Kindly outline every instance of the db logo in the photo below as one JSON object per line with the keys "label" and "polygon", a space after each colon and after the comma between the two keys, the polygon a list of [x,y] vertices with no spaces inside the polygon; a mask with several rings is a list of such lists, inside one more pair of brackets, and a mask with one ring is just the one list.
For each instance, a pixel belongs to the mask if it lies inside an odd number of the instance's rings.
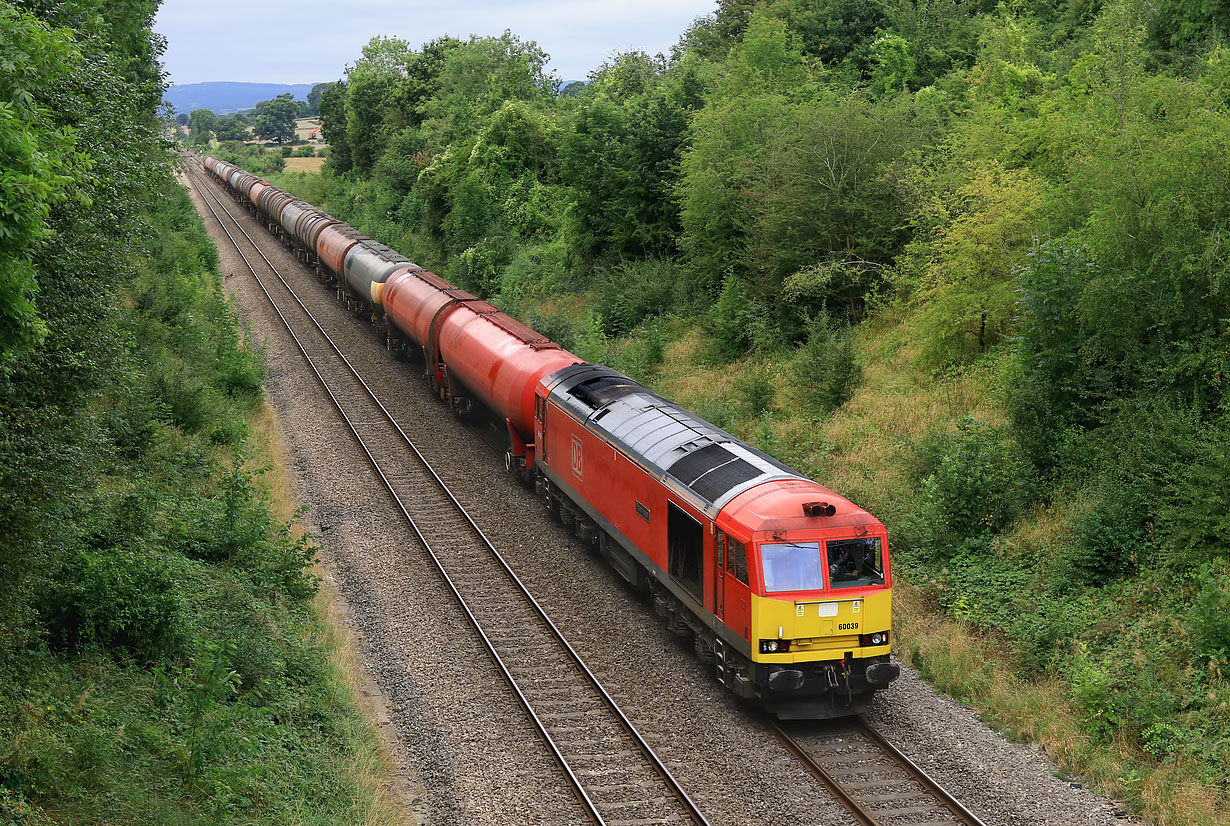
{"label": "db logo", "polygon": [[582,444],[580,440],[577,436],[573,435],[571,441],[571,469],[578,479],[583,479],[583,457]]}

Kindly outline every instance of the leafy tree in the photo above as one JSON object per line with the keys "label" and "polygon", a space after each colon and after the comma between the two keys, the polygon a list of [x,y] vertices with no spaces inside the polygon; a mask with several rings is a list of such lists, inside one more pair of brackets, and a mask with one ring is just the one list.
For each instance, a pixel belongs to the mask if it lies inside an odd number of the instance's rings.
{"label": "leafy tree", "polygon": [[327,86],[322,92],[320,102],[320,110],[322,122],[321,132],[330,148],[329,164],[338,172],[348,172],[352,167],[352,160],[348,138],[346,114],[345,110],[347,87],[345,81],[339,81]]}
{"label": "leafy tree", "polygon": [[78,186],[89,165],[88,159],[79,152],[80,140],[75,130],[60,125],[53,107],[64,67],[82,59],[68,34],[52,29],[32,15],[6,5],[0,6],[0,56],[7,68],[0,79],[0,215],[4,218],[0,229],[0,364],[42,342],[48,329],[33,303],[38,288],[33,254],[53,230],[49,218],[54,207],[68,197],[86,198]]}
{"label": "leafy tree", "polygon": [[214,127],[214,134],[218,141],[246,140],[249,136],[248,128],[238,116],[225,116],[218,118]]}
{"label": "leafy tree", "polygon": [[179,125],[183,126],[187,126],[189,122],[189,114],[181,112],[176,115],[175,120]]}
{"label": "leafy tree", "polygon": [[323,93],[331,84],[329,83],[319,83],[314,85],[307,95],[306,100],[308,110],[306,116],[314,116],[319,114],[320,99]]}
{"label": "leafy tree", "polygon": [[706,105],[693,117],[690,144],[682,156],[679,189],[683,232],[680,240],[697,288],[714,293],[730,271],[750,275],[747,251],[750,233],[756,221],[755,205],[750,195],[764,168],[764,151],[774,131],[784,128],[783,119],[795,100],[810,97],[815,91],[803,56],[782,20],[757,12],[750,23],[741,47],[733,54]]}
{"label": "leafy tree", "polygon": [[555,98],[559,81],[544,70],[548,57],[533,41],[524,41],[507,31],[499,37],[473,37],[467,42],[449,50],[439,74],[439,92],[423,104],[426,127],[434,143],[442,145],[461,138],[475,128],[482,119],[492,114],[508,101],[517,100],[545,105]]}
{"label": "leafy tree", "polygon": [[277,143],[289,142],[294,139],[295,120],[298,113],[298,106],[289,93],[284,93],[271,100],[258,103],[254,112],[253,132],[259,137],[271,140]]}
{"label": "leafy tree", "polygon": [[678,183],[678,158],[686,139],[691,113],[702,105],[701,88],[691,61],[676,66],[668,75],[664,64],[640,52],[620,55],[595,72],[561,145],[561,161],[564,174],[572,183],[571,235],[575,252],[586,260],[601,252],[650,257],[674,251],[680,226],[678,203],[674,193]]}
{"label": "leafy tree", "polygon": [[1018,273],[1037,236],[1043,215],[1045,186],[1028,170],[1005,170],[994,163],[974,170],[972,178],[955,191],[951,200],[936,204],[936,220],[944,224],[930,249],[921,299],[933,363],[953,362],[982,353],[1012,332],[1016,312]]}
{"label": "leafy tree", "polygon": [[210,140],[212,131],[217,127],[218,119],[212,111],[207,109],[199,109],[192,112],[189,117],[188,124],[192,142],[196,144],[205,144]]}
{"label": "leafy tree", "polygon": [[347,142],[350,158],[355,168],[364,172],[370,172],[383,150],[387,137],[382,126],[390,103],[389,96],[397,84],[406,77],[413,52],[407,41],[395,38],[375,37],[363,47],[363,56],[348,70],[344,105]]}
{"label": "leafy tree", "polygon": [[887,23],[885,3],[875,0],[803,0],[781,4],[779,11],[798,40],[804,54],[818,59],[827,67],[843,73],[856,82],[869,75],[875,64],[872,54],[875,41],[881,37],[901,37],[895,33],[884,31]]}

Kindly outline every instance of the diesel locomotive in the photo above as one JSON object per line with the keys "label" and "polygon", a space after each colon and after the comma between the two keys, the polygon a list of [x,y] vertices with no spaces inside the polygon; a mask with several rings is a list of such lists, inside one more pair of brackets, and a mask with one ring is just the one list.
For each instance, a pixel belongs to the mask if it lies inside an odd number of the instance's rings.
{"label": "diesel locomotive", "polygon": [[303,201],[229,163],[207,155],[204,168],[335,290],[351,309],[380,326],[391,348],[421,354],[429,387],[461,416],[477,403],[502,421],[506,434],[505,466],[537,491],[552,516],[597,550],[626,581],[648,595],[672,632],[692,638],[697,653],[724,686],[782,719],[825,718],[861,712],[874,694],[899,676],[899,666],[891,660],[891,575],[887,534],[882,523],[857,505],[610,368],[590,364],[493,306]]}

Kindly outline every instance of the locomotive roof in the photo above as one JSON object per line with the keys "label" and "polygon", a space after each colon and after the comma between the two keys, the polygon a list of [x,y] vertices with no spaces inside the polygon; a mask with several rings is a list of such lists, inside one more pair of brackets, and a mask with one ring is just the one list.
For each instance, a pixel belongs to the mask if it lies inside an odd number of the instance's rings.
{"label": "locomotive roof", "polygon": [[601,365],[582,364],[563,369],[546,380],[553,401],[569,410],[579,420],[621,449],[636,457],[652,471],[692,494],[692,498],[712,517],[738,495],[767,481],[794,480],[818,486],[791,468],[612,369]]}

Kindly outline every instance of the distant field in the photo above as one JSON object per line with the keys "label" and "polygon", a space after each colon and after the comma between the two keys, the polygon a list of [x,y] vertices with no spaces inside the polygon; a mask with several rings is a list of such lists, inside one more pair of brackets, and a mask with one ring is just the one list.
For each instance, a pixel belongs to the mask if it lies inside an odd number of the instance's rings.
{"label": "distant field", "polygon": [[285,171],[290,172],[302,172],[319,173],[326,159],[321,157],[301,158],[290,157],[285,159]]}

